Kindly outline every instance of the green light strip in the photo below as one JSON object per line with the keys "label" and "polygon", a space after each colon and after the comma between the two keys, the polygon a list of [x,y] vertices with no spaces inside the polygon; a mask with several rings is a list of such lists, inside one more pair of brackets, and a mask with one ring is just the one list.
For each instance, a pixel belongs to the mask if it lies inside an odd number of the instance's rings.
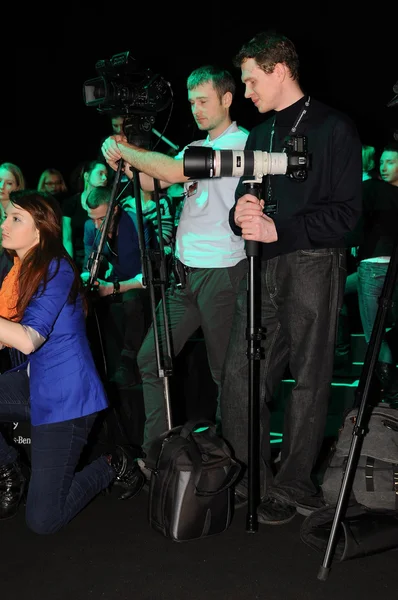
{"label": "green light strip", "polygon": [[[358,387],[359,381],[360,380],[354,380],[354,381],[350,383],[342,382],[332,382],[332,384],[330,384],[334,387]],[[284,379],[283,382],[284,383],[295,383],[295,380],[288,379]]]}

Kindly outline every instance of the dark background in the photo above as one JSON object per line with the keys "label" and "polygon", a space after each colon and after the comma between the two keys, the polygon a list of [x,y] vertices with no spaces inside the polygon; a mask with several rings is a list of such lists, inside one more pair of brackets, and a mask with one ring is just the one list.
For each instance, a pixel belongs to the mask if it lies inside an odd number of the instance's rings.
{"label": "dark background", "polygon": [[[380,147],[392,138],[398,127],[398,108],[386,108],[394,94],[392,89],[398,78],[396,20],[391,8],[383,10],[383,14],[358,14],[350,24],[346,15],[334,8],[307,8],[298,4],[285,5],[281,9],[246,3],[237,10],[224,2],[199,3],[194,6],[181,4],[134,6],[89,3],[83,6],[65,5],[58,17],[50,11],[35,12],[32,23],[25,23],[25,29],[18,28],[11,44],[3,45],[1,75],[0,162],[9,161],[20,165],[27,179],[28,187],[35,187],[41,171],[49,167],[59,168],[67,179],[78,162],[96,157],[101,139],[109,132],[110,118],[83,104],[83,82],[97,76],[95,65],[98,60],[111,58],[114,54],[130,50],[131,55],[170,83],[174,99],[173,105],[157,114],[155,127],[180,147],[201,136],[194,125],[187,99],[186,78],[193,69],[207,63],[217,63],[232,71],[238,84],[232,115],[248,130],[263,119],[249,100],[244,99],[239,70],[232,67],[232,59],[242,44],[259,31],[275,27],[295,41],[300,57],[302,87],[315,97],[349,114],[356,122],[363,142]],[[162,142],[155,149],[167,153],[168,147]]]}

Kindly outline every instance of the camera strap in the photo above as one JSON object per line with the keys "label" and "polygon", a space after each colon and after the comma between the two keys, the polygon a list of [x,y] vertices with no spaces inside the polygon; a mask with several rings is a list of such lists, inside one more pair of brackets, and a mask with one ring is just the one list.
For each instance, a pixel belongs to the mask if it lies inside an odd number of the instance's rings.
{"label": "camera strap", "polygon": [[[271,176],[267,175],[266,181],[265,200],[264,212],[268,215],[276,214],[278,208],[276,202],[273,198],[273,195],[271,183]],[[271,127],[270,139],[269,148],[269,153],[272,153],[275,132],[275,128],[276,116],[274,116],[273,121]]]}
{"label": "camera strap", "polygon": [[[267,179],[266,192],[265,196],[266,198],[265,207],[265,211],[267,215],[277,214],[278,210],[278,206],[277,202],[273,197],[271,181],[272,176],[268,174]],[[308,110],[311,99],[309,94],[304,103],[304,105],[297,117],[285,140],[296,134],[297,129]],[[269,149],[270,154],[273,150],[273,146],[275,133],[276,115],[275,115],[272,122],[271,129]],[[286,152],[285,146],[282,151]]]}
{"label": "camera strap", "polygon": [[309,108],[311,99],[309,95],[308,95],[305,101],[304,106],[300,112],[297,118],[288,135],[290,136],[296,134],[297,129],[302,119],[308,111],[308,106]]}

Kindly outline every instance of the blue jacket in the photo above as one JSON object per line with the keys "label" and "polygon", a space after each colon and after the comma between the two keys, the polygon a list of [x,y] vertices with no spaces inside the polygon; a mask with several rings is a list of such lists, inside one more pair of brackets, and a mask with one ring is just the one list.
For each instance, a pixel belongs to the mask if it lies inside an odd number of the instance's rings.
{"label": "blue jacket", "polygon": [[67,301],[74,278],[73,271],[67,260],[61,259],[58,272],[56,272],[57,261],[53,259],[49,269],[49,280],[43,294],[41,286],[26,308],[21,324],[29,326],[46,338],[44,344],[36,351],[29,355],[28,360],[30,364],[30,387],[31,421],[32,425],[38,425],[64,421],[88,415],[106,408],[108,404],[106,394],[95,366],[86,332],[86,325],[82,302],[80,296],[73,305]]}
{"label": "blue jacket", "polygon": [[[113,266],[112,275],[106,279],[111,280],[125,281],[134,277],[142,272],[140,247],[136,214],[132,210],[120,208],[120,212],[114,250],[113,253],[107,242],[103,245],[102,256]],[[92,251],[97,251],[101,237],[100,232],[96,229],[93,221],[89,219],[85,222],[84,237],[84,243],[85,251],[84,268],[86,268],[90,255]],[[144,241],[146,245],[150,242],[150,231],[148,222],[144,221],[143,227],[144,233]]]}

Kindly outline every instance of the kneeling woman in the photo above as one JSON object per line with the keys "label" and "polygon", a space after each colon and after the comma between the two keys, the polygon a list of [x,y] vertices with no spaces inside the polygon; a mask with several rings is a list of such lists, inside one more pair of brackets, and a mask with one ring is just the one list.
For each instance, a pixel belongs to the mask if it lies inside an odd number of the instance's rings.
{"label": "kneeling woman", "polygon": [[14,265],[4,281],[0,291],[0,340],[3,345],[15,348],[28,356],[28,363],[0,375],[0,422],[31,420],[31,472],[29,487],[22,472],[16,449],[8,445],[0,433],[0,520],[14,516],[27,487],[26,520],[31,530],[43,534],[54,533],[69,522],[90,500],[113,482],[123,487],[123,498],[131,497],[139,492],[145,480],[143,474],[126,449],[118,447],[113,454],[100,457],[78,471],[77,466],[98,412],[107,407],[107,399],[93,360],[86,334],[85,305],[79,273],[62,245],[62,216],[57,201],[44,193],[23,190],[11,193],[2,227],[4,248],[14,257]]}

